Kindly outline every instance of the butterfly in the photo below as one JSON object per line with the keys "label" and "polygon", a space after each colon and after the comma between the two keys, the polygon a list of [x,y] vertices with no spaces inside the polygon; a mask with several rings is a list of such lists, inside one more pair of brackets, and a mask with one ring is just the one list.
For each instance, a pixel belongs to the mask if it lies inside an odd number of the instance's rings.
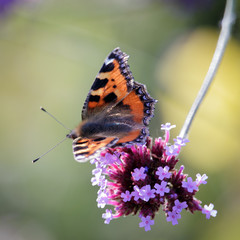
{"label": "butterfly", "polygon": [[73,154],[76,161],[81,162],[85,162],[98,156],[101,151],[107,148],[115,146],[123,146],[127,144],[140,143],[144,143],[149,133],[148,128],[149,120],[153,117],[154,107],[156,100],[151,97],[147,91],[146,86],[135,81],[130,70],[128,63],[129,56],[118,48],[115,48],[106,59],[97,76],[88,94],[82,109],[82,122],[67,136],[73,139]]}

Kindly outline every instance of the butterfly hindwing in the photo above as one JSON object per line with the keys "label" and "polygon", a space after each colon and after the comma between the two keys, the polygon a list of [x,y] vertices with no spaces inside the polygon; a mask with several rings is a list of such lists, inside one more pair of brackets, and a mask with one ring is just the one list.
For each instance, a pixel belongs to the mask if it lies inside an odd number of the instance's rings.
{"label": "butterfly hindwing", "polygon": [[[154,105],[156,102],[147,92],[146,87],[145,85],[135,82],[134,81],[134,86],[132,91],[122,100],[122,105],[126,107],[127,106],[128,106],[131,112],[133,123],[132,131],[130,132],[125,136],[119,139],[120,140],[116,143],[119,144],[123,145],[126,143],[135,143],[133,142],[143,143],[148,135],[148,125],[150,120],[153,116],[154,109]],[[135,124],[136,128],[134,126]]]}
{"label": "butterfly hindwing", "polygon": [[79,162],[85,162],[95,157],[99,152],[99,150],[103,151],[102,150],[115,144],[118,140],[117,138],[106,138],[104,137],[100,138],[90,139],[79,137],[73,140],[73,150],[74,158]]}

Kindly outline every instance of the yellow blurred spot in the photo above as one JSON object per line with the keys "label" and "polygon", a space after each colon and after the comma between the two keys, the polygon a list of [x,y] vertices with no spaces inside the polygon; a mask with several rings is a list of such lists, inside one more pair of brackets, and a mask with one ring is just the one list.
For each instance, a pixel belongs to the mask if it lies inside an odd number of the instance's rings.
{"label": "yellow blurred spot", "polygon": [[[228,45],[219,69],[210,89],[194,120],[190,130],[189,137],[190,142],[183,152],[184,158],[191,164],[197,167],[208,168],[218,171],[231,162],[235,161],[239,161],[240,143],[239,138],[240,128],[240,46],[236,41],[231,40]],[[213,29],[201,28],[177,40],[166,53],[160,61],[157,73],[157,77],[160,86],[159,95],[159,106],[163,116],[163,122],[170,122],[177,125],[179,131],[205,77],[215,49],[219,32]]]}

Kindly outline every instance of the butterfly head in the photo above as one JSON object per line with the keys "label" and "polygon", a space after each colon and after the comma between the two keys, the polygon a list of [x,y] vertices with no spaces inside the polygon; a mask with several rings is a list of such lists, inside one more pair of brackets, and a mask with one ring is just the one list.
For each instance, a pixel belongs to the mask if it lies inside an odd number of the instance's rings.
{"label": "butterfly head", "polygon": [[73,130],[68,134],[65,136],[67,137],[74,140],[75,139],[80,135],[78,134],[77,133],[76,129]]}

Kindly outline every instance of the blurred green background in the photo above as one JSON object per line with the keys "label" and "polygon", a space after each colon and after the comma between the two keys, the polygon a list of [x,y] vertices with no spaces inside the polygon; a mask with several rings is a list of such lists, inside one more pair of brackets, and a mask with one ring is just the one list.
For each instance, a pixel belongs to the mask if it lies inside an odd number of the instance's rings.
{"label": "blurred green background", "polygon": [[167,222],[161,211],[155,218],[155,224],[149,233],[138,227],[139,218],[132,216],[115,220],[108,225],[104,224],[101,216],[104,211],[96,206],[97,187],[91,187],[91,163],[79,164],[73,160],[70,139],[35,164],[30,162],[64,137],[67,131],[38,109],[42,105],[71,129],[79,123],[82,106],[90,87],[106,56],[117,46],[130,55],[129,63],[136,81],[146,84],[151,95],[159,101],[156,107],[155,116],[150,125],[151,136],[156,137],[161,136],[160,123],[170,122],[178,127],[172,131],[172,138],[178,134],[188,111],[200,87],[211,60],[219,33],[219,23],[223,13],[225,1],[219,0],[173,0],[169,1],[145,0],[87,0],[52,1],[40,0],[0,0],[0,78],[1,82],[0,95],[1,110],[0,127],[1,146],[0,187],[0,240],[26,240],[105,239],[132,239],[164,240],[173,239],[239,239],[240,210],[239,206],[240,198],[239,184],[240,180],[239,136],[240,130],[240,72],[239,7],[236,6],[237,18],[233,33],[217,75],[192,126],[189,136],[190,142],[181,153],[179,166],[185,164],[185,172],[194,178],[196,173],[205,173],[209,176],[208,184],[201,187],[197,197],[205,204],[213,203],[218,211],[218,217],[208,220],[200,213],[183,213],[178,225],[174,226]]}

